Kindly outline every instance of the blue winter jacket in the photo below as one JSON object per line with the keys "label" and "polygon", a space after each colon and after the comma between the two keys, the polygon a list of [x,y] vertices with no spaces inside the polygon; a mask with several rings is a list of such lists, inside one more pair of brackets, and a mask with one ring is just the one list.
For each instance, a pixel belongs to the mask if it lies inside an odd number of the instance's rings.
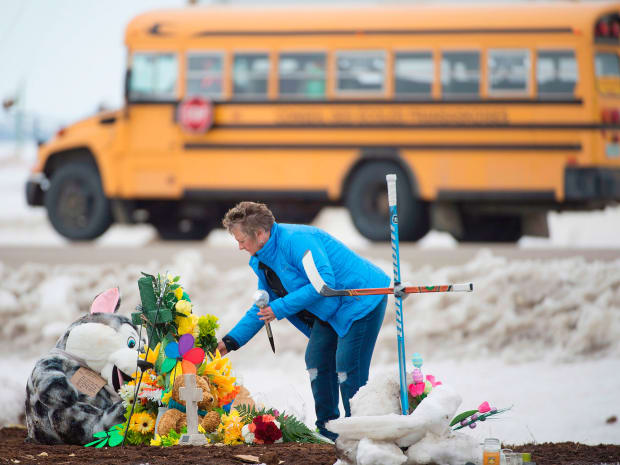
{"label": "blue winter jacket", "polygon": [[[258,288],[266,290],[270,296],[270,305],[277,319],[286,318],[309,338],[311,328],[295,315],[302,310],[307,310],[320,319],[329,323],[340,337],[346,335],[354,321],[362,318],[372,311],[384,297],[383,295],[358,297],[324,297],[319,295],[310,283],[302,264],[302,259],[306,250],[311,250],[317,268],[321,276],[329,287],[340,289],[388,287],[391,280],[382,270],[351,250],[339,241],[320,229],[311,226],[274,223],[271,229],[270,238],[264,246],[251,257],[249,264],[258,277]],[[227,335],[243,347],[264,325],[257,315],[259,309],[253,305]],[[271,268],[279,277],[288,294],[280,299],[269,287],[263,269],[259,269],[259,261]]]}

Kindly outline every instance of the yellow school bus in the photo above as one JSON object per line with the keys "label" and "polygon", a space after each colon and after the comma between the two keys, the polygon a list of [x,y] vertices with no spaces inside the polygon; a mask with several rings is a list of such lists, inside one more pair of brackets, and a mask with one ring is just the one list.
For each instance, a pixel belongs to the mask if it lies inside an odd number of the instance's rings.
{"label": "yellow school bus", "polygon": [[62,235],[75,240],[93,239],[115,222],[151,221],[164,239],[204,239],[230,206],[241,200],[265,201],[281,221],[310,222],[325,205],[346,205],[359,232],[374,241],[389,238],[385,174],[397,173],[401,239],[418,240],[431,228],[448,231],[462,241],[514,241],[524,234],[546,234],[546,213],[550,210],[601,208],[620,199],[620,2],[554,4],[364,6],[295,8],[199,7],[145,13],[132,20],[126,30],[127,64],[124,108],[98,115],[61,130],[54,139],[41,146],[37,164],[26,187],[29,204],[46,206],[52,224]]}

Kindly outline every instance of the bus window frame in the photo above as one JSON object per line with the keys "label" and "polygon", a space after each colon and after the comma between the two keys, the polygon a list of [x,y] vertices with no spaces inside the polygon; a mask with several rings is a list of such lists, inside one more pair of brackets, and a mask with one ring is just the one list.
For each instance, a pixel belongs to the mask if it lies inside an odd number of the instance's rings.
{"label": "bus window frame", "polygon": [[[330,57],[330,52],[326,49],[297,49],[283,49],[275,51],[275,60],[276,64],[275,79],[277,87],[276,99],[280,101],[292,100],[301,102],[310,101],[320,101],[328,98],[329,67]],[[324,62],[325,66],[324,71],[324,84],[325,88],[323,98],[312,98],[300,96],[286,95],[283,96],[280,91],[280,59],[283,54],[315,55],[320,54],[324,56]]]}
{"label": "bus window frame", "polygon": [[[566,46],[553,46],[547,47],[539,45],[535,47],[535,60],[533,61],[535,82],[535,90],[534,97],[539,100],[561,100],[567,98],[578,98],[577,90],[581,82],[580,71],[580,64],[576,47]],[[538,82],[538,64],[540,52],[572,52],[576,65],[577,74],[572,93],[561,93],[557,92],[553,93],[548,92],[541,95]],[[594,65],[594,53],[592,56],[592,74],[596,79]],[[595,52],[595,48],[591,50]]]}
{"label": "bus window frame", "polygon": [[[333,86],[333,96],[336,98],[341,98],[345,99],[350,98],[377,98],[375,99],[388,98],[387,88],[389,55],[389,51],[386,49],[344,49],[340,48],[332,50],[331,54],[333,58],[333,74],[331,74],[331,79]],[[343,91],[339,89],[338,84],[339,77],[338,70],[338,59],[340,53],[351,53],[359,55],[366,52],[374,52],[382,55],[384,59],[384,70],[382,85],[380,91],[358,91],[360,90]]]}
{"label": "bus window frame", "polygon": [[[182,72],[183,54],[176,49],[172,50],[160,49],[155,50],[151,49],[135,49],[128,52],[128,76],[126,84],[126,100],[128,105],[134,104],[157,103],[165,104],[177,102],[180,98],[181,86],[181,81],[183,78]],[[145,55],[158,55],[171,54],[175,57],[177,66],[177,75],[173,92],[167,98],[157,99],[144,99],[136,100],[131,98],[132,89],[131,88],[131,80],[135,71],[134,66],[134,59],[136,54]]]}
{"label": "bus window frame", "polygon": [[[261,48],[263,49],[236,49],[230,51],[230,81],[230,99],[234,101],[244,101],[253,102],[269,100],[273,99],[273,85],[271,84],[273,80],[274,52],[272,49]],[[266,91],[264,95],[257,96],[255,93],[250,96],[242,96],[235,94],[234,85],[235,72],[234,67],[235,57],[241,54],[263,54],[267,56],[269,66],[267,68],[267,74]]]}
{"label": "bus window frame", "polygon": [[[486,63],[486,96],[490,98],[517,97],[530,97],[532,85],[531,79],[532,61],[531,48],[510,48],[488,48],[486,51],[486,55],[485,59]],[[524,90],[492,90],[491,85],[489,62],[493,53],[499,51],[512,53],[519,52],[526,52],[529,66],[525,74],[526,78],[526,86]]]}
{"label": "bus window frame", "polygon": [[[483,49],[478,46],[468,48],[464,47],[452,48],[439,48],[439,70],[438,79],[439,91],[442,101],[465,100],[480,101],[485,98],[485,85],[484,78],[486,74],[483,69],[486,61],[485,58],[486,56]],[[479,62],[478,87],[478,94],[476,95],[461,93],[457,93],[446,95],[443,91],[443,83],[441,79],[442,64],[444,53],[457,53],[473,52],[478,53]]]}
{"label": "bus window frame", "polygon": [[191,97],[188,93],[189,67],[189,60],[192,55],[203,55],[219,56],[221,59],[221,71],[220,75],[221,83],[221,91],[219,97],[208,96],[201,94],[198,96],[217,102],[225,100],[227,98],[226,91],[226,84],[228,80],[228,72],[226,60],[228,54],[226,50],[222,49],[189,49],[185,52],[184,75],[184,82],[185,90],[184,94],[186,98]]}
{"label": "bus window frame", "polygon": [[[397,100],[416,101],[426,101],[434,99],[434,88],[436,83],[437,69],[436,50],[432,48],[397,48],[392,50],[391,77],[393,98]],[[430,59],[432,66],[432,72],[430,86],[430,90],[428,94],[402,93],[398,94],[396,90],[396,72],[395,68],[398,54],[400,53],[419,54],[426,53],[430,54]]]}

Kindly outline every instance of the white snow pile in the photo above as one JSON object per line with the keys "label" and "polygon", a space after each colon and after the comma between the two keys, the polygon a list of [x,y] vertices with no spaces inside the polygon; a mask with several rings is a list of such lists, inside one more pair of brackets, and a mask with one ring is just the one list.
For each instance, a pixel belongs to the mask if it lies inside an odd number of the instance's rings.
{"label": "white snow pile", "polygon": [[450,386],[440,385],[435,387],[410,415],[404,416],[400,414],[399,387],[398,381],[387,377],[375,377],[365,386],[361,388],[352,400],[352,416],[331,421],[325,426],[339,435],[336,446],[341,464],[358,465],[382,465],[419,464],[462,465],[467,462],[479,464],[482,456],[482,450],[478,440],[463,433],[452,431],[449,424],[461,402],[461,398]]}

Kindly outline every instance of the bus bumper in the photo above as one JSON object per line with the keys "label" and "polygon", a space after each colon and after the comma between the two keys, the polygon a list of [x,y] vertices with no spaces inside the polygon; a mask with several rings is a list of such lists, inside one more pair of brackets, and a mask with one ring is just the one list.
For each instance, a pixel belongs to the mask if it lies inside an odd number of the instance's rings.
{"label": "bus bumper", "polygon": [[620,169],[606,168],[589,168],[567,167],[565,171],[565,200],[570,201],[609,200],[620,200]]}
{"label": "bus bumper", "polygon": [[32,175],[27,179],[25,188],[26,194],[26,201],[29,206],[43,206],[44,191],[49,187],[49,182],[45,175],[41,173],[36,174]]}

